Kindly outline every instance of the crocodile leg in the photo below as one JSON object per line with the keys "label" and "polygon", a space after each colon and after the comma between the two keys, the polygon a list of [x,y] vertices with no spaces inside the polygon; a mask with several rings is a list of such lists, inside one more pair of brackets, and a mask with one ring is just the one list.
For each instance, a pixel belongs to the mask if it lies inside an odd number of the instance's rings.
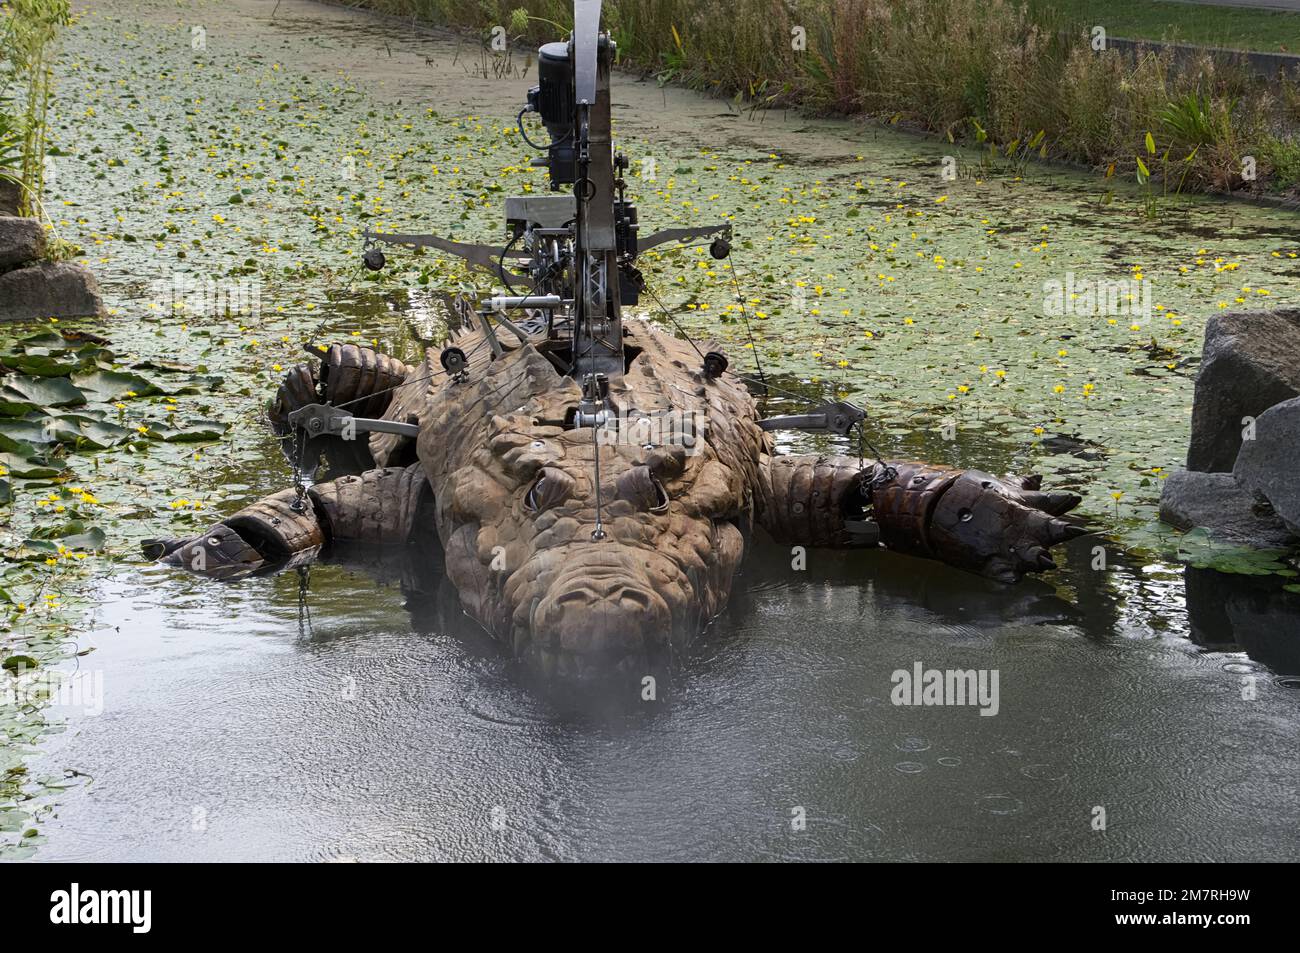
{"label": "crocodile leg", "polygon": [[332,473],[357,473],[375,466],[367,439],[345,440],[335,437],[316,437],[299,443],[288,420],[289,414],[310,404],[323,403],[344,408],[358,418],[379,418],[392,401],[395,387],[401,384],[411,370],[407,364],[371,348],[352,344],[334,344],[325,351],[316,367],[309,363],[298,364],[287,372],[267,410],[272,430],[283,439],[284,451],[291,463],[296,460],[306,475],[312,476],[324,454]]}
{"label": "crocodile leg", "polygon": [[322,355],[317,368],[308,363],[298,364],[286,373],[269,410],[270,421],[277,434],[283,435],[289,433],[288,414],[309,404],[326,403],[335,406],[345,406],[356,417],[379,418],[391,402],[394,387],[402,383],[412,368],[397,359],[368,347],[351,344],[334,344]]}
{"label": "crocodile leg", "polygon": [[412,368],[392,356],[361,345],[331,345],[314,368],[311,364],[297,364],[286,373],[269,408],[270,423],[279,435],[289,433],[289,414],[312,403],[327,403],[335,407],[346,407],[355,417],[381,417],[389,405],[395,385],[400,385]]}
{"label": "crocodile leg", "polygon": [[420,465],[375,469],[312,486],[299,507],[294,489],[284,490],[249,506],[224,519],[193,538],[149,540],[142,547],[147,557],[214,578],[237,578],[257,572],[276,570],[312,561],[322,550],[354,543],[373,545],[403,545],[418,539],[421,533],[434,533],[431,490]]}
{"label": "crocodile leg", "polygon": [[879,542],[889,549],[934,559],[1005,582],[1016,582],[1027,572],[1043,571],[1055,565],[1047,549],[1055,544],[1086,533],[1085,528],[1058,518],[1079,504],[1080,497],[1067,492],[1042,492],[1040,476],[998,478],[984,472],[904,461],[870,464],[860,469],[857,459],[840,456],[775,456],[766,461],[764,484],[757,503],[757,519],[779,543],[847,547],[871,544],[875,540],[851,530],[865,518],[879,526]]}

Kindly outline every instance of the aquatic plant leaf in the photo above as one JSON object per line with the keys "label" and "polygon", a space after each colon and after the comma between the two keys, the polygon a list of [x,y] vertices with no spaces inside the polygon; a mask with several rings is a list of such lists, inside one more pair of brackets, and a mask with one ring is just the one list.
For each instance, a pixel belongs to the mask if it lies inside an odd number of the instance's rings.
{"label": "aquatic plant leaf", "polygon": [[58,333],[46,331],[37,333],[21,339],[17,342],[17,346],[27,352],[32,353],[38,348],[48,348],[69,349],[72,345]]}
{"label": "aquatic plant leaf", "polygon": [[20,479],[48,479],[58,476],[63,469],[51,465],[41,457],[6,452],[0,454],[0,466],[9,472],[10,476]]}
{"label": "aquatic plant leaf", "polygon": [[157,424],[149,424],[150,433],[161,438],[164,442],[190,442],[213,441],[221,439],[227,429],[226,425],[216,421],[202,420],[195,420],[186,425],[179,427]]}
{"label": "aquatic plant leaf", "polygon": [[24,401],[7,399],[0,392],[0,417],[23,417],[30,413],[39,412],[43,409],[36,404]]}
{"label": "aquatic plant leaf", "polygon": [[1290,551],[1283,549],[1257,549],[1238,543],[1218,539],[1205,527],[1196,527],[1182,536],[1173,555],[1178,559],[1196,568],[1212,569],[1221,572],[1248,575],[1269,575],[1285,571],[1289,568],[1284,561]]}
{"label": "aquatic plant leaf", "polygon": [[138,375],[113,371],[98,370],[91,373],[75,376],[72,381],[94,400],[105,401],[112,401],[129,394],[143,396],[163,392],[154,383]]}
{"label": "aquatic plant leaf", "polygon": [[0,362],[7,367],[25,374],[46,377],[65,377],[80,370],[83,366],[81,362],[42,355],[17,354],[0,356]]}
{"label": "aquatic plant leaf", "polygon": [[4,379],[2,396],[7,396],[12,392],[19,396],[44,407],[55,407],[82,404],[86,402],[85,394],[68,379],[60,377],[32,377],[13,375]]}
{"label": "aquatic plant leaf", "polygon": [[21,419],[8,420],[0,419],[0,450],[7,450],[22,453],[19,445],[27,445],[34,452],[34,446],[56,442],[53,434],[36,421]]}
{"label": "aquatic plant leaf", "polygon": [[73,550],[79,550],[100,551],[105,547],[106,535],[104,531],[98,527],[91,527],[85,531],[61,537],[60,541],[65,548]]}
{"label": "aquatic plant leaf", "polygon": [[81,417],[76,420],[77,433],[84,445],[89,444],[91,448],[102,449],[117,445],[139,436],[136,431],[107,422]]}

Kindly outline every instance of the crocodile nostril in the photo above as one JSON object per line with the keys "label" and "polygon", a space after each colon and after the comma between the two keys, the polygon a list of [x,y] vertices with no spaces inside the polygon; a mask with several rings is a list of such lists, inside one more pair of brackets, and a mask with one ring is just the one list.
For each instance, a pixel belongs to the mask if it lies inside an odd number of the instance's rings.
{"label": "crocodile nostril", "polygon": [[610,585],[597,587],[583,586],[568,590],[554,598],[554,604],[561,609],[571,606],[580,606],[590,609],[598,604],[617,604],[642,612],[652,609],[654,605],[653,596],[649,592],[635,586]]}
{"label": "crocodile nostril", "polygon": [[571,590],[562,594],[555,599],[556,606],[564,606],[576,603],[590,603],[596,601],[595,595],[587,589],[579,589],[577,590]]}
{"label": "crocodile nostril", "polygon": [[623,588],[619,594],[620,600],[624,603],[630,603],[640,610],[644,611],[651,608],[651,598],[649,593],[637,589],[627,588]]}

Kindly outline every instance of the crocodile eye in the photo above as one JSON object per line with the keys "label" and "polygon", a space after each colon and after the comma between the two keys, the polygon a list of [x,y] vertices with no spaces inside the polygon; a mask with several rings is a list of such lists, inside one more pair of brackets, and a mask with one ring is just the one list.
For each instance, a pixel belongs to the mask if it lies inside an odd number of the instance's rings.
{"label": "crocodile eye", "polygon": [[574,483],[573,478],[561,470],[545,466],[525,495],[524,505],[527,510],[536,513],[541,513],[563,502],[570,496]]}
{"label": "crocodile eye", "polygon": [[662,513],[667,510],[669,501],[667,493],[659,479],[653,475],[647,466],[642,465],[633,468],[620,476],[617,482],[617,494],[619,498],[629,501],[640,509],[653,513]]}

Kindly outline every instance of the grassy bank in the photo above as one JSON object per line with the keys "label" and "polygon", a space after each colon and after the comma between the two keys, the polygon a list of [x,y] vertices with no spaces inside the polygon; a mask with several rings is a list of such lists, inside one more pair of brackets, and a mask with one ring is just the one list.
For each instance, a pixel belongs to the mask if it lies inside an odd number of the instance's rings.
{"label": "grassy bank", "polygon": [[[1161,183],[1159,190],[1232,190],[1290,192],[1300,183],[1300,145],[1295,137],[1300,110],[1300,79],[1267,85],[1238,65],[1204,58],[1178,67],[1170,53],[1094,51],[1089,30],[1095,18],[1071,5],[988,0],[814,0],[797,6],[778,0],[736,0],[725,7],[678,0],[608,0],[604,20],[617,40],[622,64],[755,105],[793,105],[817,113],[856,114],[921,128],[959,142],[978,143],[997,159],[1053,158],[1084,164],[1105,174]],[[485,31],[503,25],[513,40],[530,43],[553,39],[572,22],[568,0],[358,0],[358,5],[419,18],[435,24]]]}
{"label": "grassy bank", "polygon": [[1134,39],[1160,40],[1251,51],[1300,53],[1300,13],[1282,10],[1269,10],[1183,2],[1176,0],[1029,0],[1032,7],[1039,10],[1051,10],[1081,22],[1104,26],[1110,35]]}

